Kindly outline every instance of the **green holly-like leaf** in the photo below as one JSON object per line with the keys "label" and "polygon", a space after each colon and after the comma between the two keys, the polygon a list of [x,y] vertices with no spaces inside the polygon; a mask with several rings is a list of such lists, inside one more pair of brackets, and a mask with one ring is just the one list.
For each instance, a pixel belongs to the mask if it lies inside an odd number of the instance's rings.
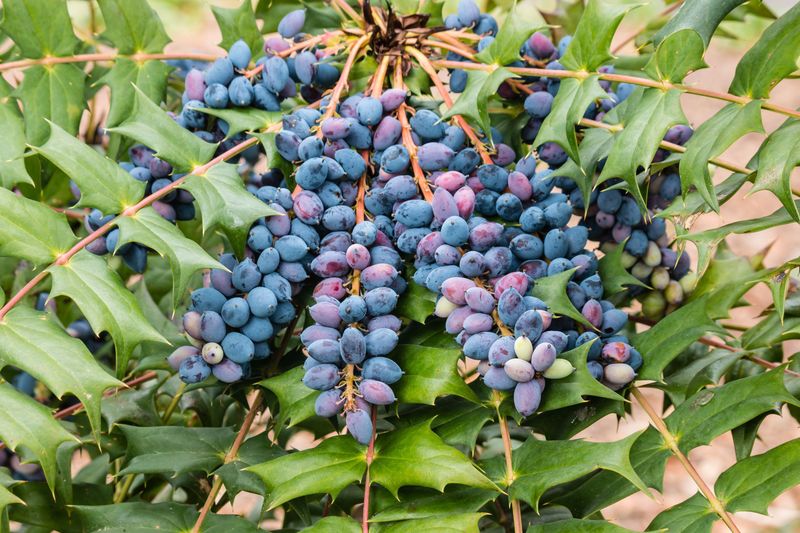
{"label": "green holly-like leaf", "polygon": [[[432,429],[442,438],[444,442],[452,446],[461,446],[467,449],[474,450],[480,432],[487,422],[493,420],[493,411],[484,405],[459,400],[454,406],[438,401],[436,413],[429,413],[436,416],[431,425]],[[442,409],[437,409],[440,405]]]}
{"label": "green holly-like leaf", "polygon": [[0,255],[28,260],[37,265],[49,264],[72,247],[77,240],[64,215],[54,211],[44,204],[17,195],[7,189],[0,189]]}
{"label": "green holly-like leaf", "polygon": [[531,20],[522,13],[515,1],[511,9],[508,13],[494,41],[476,56],[481,62],[503,66],[512,63],[520,59],[520,48],[527,39],[537,30],[543,28],[545,24],[543,19]]}
{"label": "green holly-like leaf", "polygon": [[694,0],[685,3],[663,28],[654,35],[652,39],[655,44],[659,43],[670,35],[678,32],[683,29],[691,29],[698,33],[707,47],[713,34],[718,28],[720,24],[730,12],[746,0]]}
{"label": "green holly-like leaf", "polygon": [[666,392],[673,403],[677,405],[681,403],[689,396],[708,385],[712,385],[718,382],[733,365],[737,361],[741,358],[741,354],[735,353],[725,350],[714,350],[703,356],[693,359],[665,378],[665,384],[657,386]]}
{"label": "green holly-like leaf", "polygon": [[24,504],[24,501],[12,493],[9,489],[4,486],[0,485],[0,515],[5,515],[5,510],[9,505],[16,504]]}
{"label": "green holly-like leaf", "polygon": [[135,101],[135,87],[139,88],[150,100],[157,103],[163,101],[165,96],[168,76],[173,68],[161,61],[151,61],[137,62],[124,58],[118,58],[111,69],[95,83],[109,86],[111,90],[111,105],[108,113],[107,124],[109,128],[119,125],[133,112]]}
{"label": "green holly-like leaf", "polygon": [[387,489],[396,497],[400,488],[409,485],[432,488],[441,491],[449,484],[459,484],[477,488],[496,489],[495,485],[478,470],[469,459],[456,449],[445,444],[430,428],[430,421],[416,426],[401,429],[382,435],[376,440],[375,457],[370,470],[372,480]]}
{"label": "green holly-like leaf", "polygon": [[214,259],[197,243],[185,237],[175,225],[168,222],[150,207],[138,211],[135,215],[128,217],[121,217],[116,221],[120,231],[119,246],[132,241],[138,243],[154,250],[168,260],[172,274],[172,306],[174,310],[181,301],[193,275],[198,271],[205,268],[224,269],[222,265]]}
{"label": "green holly-like leaf", "polygon": [[489,98],[497,93],[497,89],[505,80],[517,76],[501,66],[490,73],[482,70],[472,70],[468,72],[468,78],[466,87],[452,107],[443,114],[442,121],[459,115],[479,126],[482,131],[489,132],[491,124],[488,109]]}
{"label": "green holly-like leaf", "polygon": [[235,431],[231,428],[161,426],[157,427],[141,427],[122,425],[121,428],[127,442],[125,466],[120,475],[140,473],[164,473],[173,476],[191,472],[201,471],[208,474],[224,463],[224,458],[236,435]]}
{"label": "green holly-like leaf", "polygon": [[800,439],[794,439],[757,456],[752,456],[737,463],[721,474],[715,485],[715,492],[720,499],[726,503],[726,508],[731,512],[740,512],[747,511],[767,515],[769,504],[783,492],[800,484]]}
{"label": "green holly-like leaf", "polygon": [[250,48],[254,59],[263,54],[263,38],[257,26],[254,12],[250,0],[244,0],[238,8],[224,8],[215,6],[211,8],[221,32],[222,38],[219,46],[227,50],[239,39],[243,39]]}
{"label": "green holly-like leaf", "polygon": [[436,295],[426,288],[419,285],[415,282],[409,280],[408,288],[400,297],[396,310],[397,314],[402,317],[407,318],[423,325],[432,314],[435,308],[436,299]]}
{"label": "green holly-like leaf", "polygon": [[314,405],[319,392],[307,387],[302,381],[304,371],[302,367],[295,367],[288,371],[259,382],[259,385],[273,392],[278,400],[280,408],[276,418],[276,431],[280,431],[284,427],[290,428],[316,415]]}
{"label": "green holly-like leaf", "polygon": [[481,533],[478,524],[479,520],[486,514],[482,513],[455,513],[446,516],[442,516],[397,522],[392,524],[377,524],[369,530],[378,533],[418,533],[422,531],[429,533]]}
{"label": "green holly-like leaf", "polygon": [[671,34],[658,44],[655,52],[651,57],[644,70],[652,79],[676,83],[680,83],[686,75],[690,72],[707,67],[703,59],[705,48],[702,38],[694,29],[686,28]]}
{"label": "green holly-like leaf", "polygon": [[217,146],[206,142],[180,126],[171,118],[138,87],[134,87],[135,93],[133,108],[129,117],[119,125],[108,130],[129,137],[155,150],[157,156],[171,163],[177,172],[189,171],[198,166],[208,162],[214,155]]}
{"label": "green holly-like leaf", "polygon": [[637,278],[630,274],[621,262],[621,260],[626,240],[604,255],[599,261],[598,271],[602,280],[605,294],[609,296],[622,292],[631,287],[637,286],[647,288],[649,287]]}
{"label": "green holly-like leaf", "polygon": [[124,390],[104,399],[101,405],[101,413],[109,428],[113,428],[123,422],[144,426],[159,426],[162,422],[155,408],[155,388],[136,389]]}
{"label": "green holly-like leaf", "polygon": [[729,89],[730,93],[753,98],[768,98],[771,91],[780,81],[795,72],[800,58],[800,32],[796,31],[800,23],[800,4],[796,4],[769,26],[738,63],[735,75]]}
{"label": "green holly-like leaf", "polygon": [[102,369],[82,342],[67,335],[65,331],[48,319],[48,315],[23,307],[14,307],[0,322],[0,366],[11,365],[27,372],[41,381],[59,398],[68,393],[72,393],[83,403],[93,429],[99,432],[100,424],[100,403],[103,391],[111,386],[124,386],[121,382],[109,375]]}
{"label": "green holly-like leaf", "polygon": [[[685,219],[692,215],[699,213],[705,213],[711,210],[701,194],[695,190],[691,190],[684,198],[679,197],[674,200],[671,205],[656,215],[656,217]],[[720,204],[727,202],[742,186],[748,179],[749,174],[733,173],[714,187],[714,194]],[[748,163],[748,168],[754,168],[754,162]]]}
{"label": "green holly-like leaf", "polygon": [[97,0],[106,24],[104,36],[110,40],[121,54],[157,53],[162,51],[171,40],[166,32],[158,15],[148,4],[147,0]]}
{"label": "green holly-like leaf", "polygon": [[571,533],[575,532],[586,533],[634,533],[631,530],[603,520],[573,519],[568,519],[534,525],[528,528],[526,533]]}
{"label": "green holly-like leaf", "polygon": [[634,0],[590,0],[580,18],[572,40],[563,57],[558,60],[563,66],[570,70],[578,70],[593,71],[613,58],[610,49],[611,42],[618,26],[627,12],[636,7],[641,6],[642,2]]}
{"label": "green holly-like leaf", "polygon": [[[713,490],[729,512],[749,511],[767,515],[769,504],[782,493],[800,483],[800,439],[794,439],[759,455],[745,458],[721,474]],[[710,531],[713,523],[719,518],[702,495],[698,493],[688,499],[660,513],[651,523],[648,529],[659,529],[669,526],[669,531]]]}
{"label": "green holly-like leaf", "polygon": [[[258,132],[281,122],[282,112],[273,112],[251,108],[238,108],[218,109],[205,107],[207,108],[191,108],[223,120],[228,123],[229,127],[226,138],[230,138],[241,132]],[[255,135],[261,139],[266,134]]]}
{"label": "green holly-like leaf", "polygon": [[618,418],[622,418],[625,414],[625,403],[617,399],[613,400],[597,398],[593,398],[591,402],[586,402],[554,410],[539,413],[528,421],[535,432],[543,435],[550,440],[564,440],[573,437],[599,420],[609,415],[614,415]]}
{"label": "green holly-like leaf", "polygon": [[450,516],[454,514],[469,512],[477,512],[485,503],[494,499],[498,494],[493,490],[464,487],[453,487],[440,494],[431,495],[429,491],[413,490],[404,491],[403,501],[381,510],[370,518],[371,524],[407,520],[413,520],[425,518]]}
{"label": "green holly-like leaf", "polygon": [[76,303],[91,325],[96,335],[107,330],[114,340],[117,361],[116,372],[119,379],[127,373],[127,364],[134,349],[144,341],[167,342],[145,319],[134,296],[123,284],[119,276],[108,268],[106,260],[84,250],[75,255],[65,265],[54,265],[49,268],[53,281],[50,297],[63,295],[68,297]]}
{"label": "green holly-like leaf", "polygon": [[598,75],[592,75],[583,79],[569,78],[560,81],[558,93],[553,101],[551,112],[544,120],[532,146],[537,147],[546,142],[554,142],[561,146],[572,160],[580,167],[585,166],[582,162],[576,135],[575,127],[584,115],[588,106],[596,100],[608,98],[607,93],[600,88]]}
{"label": "green holly-like leaf", "polygon": [[[192,530],[199,514],[194,505],[174,503],[125,502],[106,505],[80,505],[72,506],[80,525],[79,530],[85,533],[117,532],[136,533],[178,533]],[[260,530],[256,525],[238,516],[211,513],[206,517],[200,532],[205,533],[255,533]]]}
{"label": "green holly-like leaf", "polygon": [[10,87],[4,80],[0,82],[0,121],[3,125],[4,133],[4,142],[0,144],[0,187],[11,189],[18,183],[33,184],[33,180],[26,169],[24,157],[26,148],[24,126],[24,120],[19,110],[16,100],[10,98]]}
{"label": "green holly-like leaf", "polygon": [[644,363],[639,372],[639,379],[661,381],[663,371],[669,363],[685,349],[703,335],[710,332],[722,332],[709,315],[707,307],[708,303],[708,296],[698,299],[670,313],[651,328],[635,336],[632,343],[643,355]]}
{"label": "green holly-like leaf", "polygon": [[637,180],[640,168],[648,169],[668,129],[677,124],[687,123],[680,105],[680,91],[638,88],[627,98],[621,122],[625,127],[615,135],[614,143],[601,173],[597,181],[601,183],[612,178],[620,178],[625,181],[627,190],[632,194],[644,211],[646,205]]}
{"label": "green holly-like leaf", "polygon": [[[22,446],[26,453],[32,453],[41,466],[51,491],[54,490],[57,474],[57,449],[63,442],[76,442],[76,439],[53,418],[48,408],[16,390],[12,385],[0,383],[0,399],[5,407],[0,412],[0,438],[12,452]],[[11,501],[0,492],[0,510]]]}
{"label": "green holly-like leaf", "polygon": [[713,524],[719,518],[710,506],[708,501],[701,493],[697,493],[688,499],[659,513],[648,526],[647,530],[666,530],[677,533],[689,533],[710,532]]}
{"label": "green holly-like leaf", "polygon": [[[685,453],[695,447],[707,444],[720,435],[737,427],[761,414],[775,409],[776,402],[785,402],[793,405],[799,402],[787,391],[783,381],[783,369],[779,369],[737,380],[712,389],[703,389],[678,406],[665,420],[668,429],[676,438],[680,449]],[[636,487],[616,473],[600,472],[577,486],[557,496],[554,501],[569,507],[575,516],[587,516],[637,491]],[[641,434],[631,449],[630,459],[634,469],[647,486],[661,490],[665,465],[670,453],[660,434],[652,427]]]}
{"label": "green holly-like leaf", "polygon": [[144,193],[144,183],[134,179],[114,161],[101,155],[95,150],[66,132],[56,124],[50,123],[50,135],[46,143],[33,149],[60,169],[76,183],[81,190],[81,195],[77,207],[94,207],[105,213],[118,213],[139,201]]}
{"label": "green holly-like leaf", "polygon": [[[590,198],[596,172],[599,162],[606,157],[613,143],[613,135],[609,130],[601,128],[590,128],[584,131],[584,136],[578,148],[578,159],[569,159],[560,167],[553,170],[552,178],[561,177],[569,177],[576,183],[584,198]],[[585,202],[584,211],[588,211],[591,202]],[[574,128],[563,130],[569,135],[571,131],[574,137]]]}
{"label": "green holly-like leaf", "polygon": [[458,370],[458,362],[461,356],[461,350],[457,348],[442,348],[411,344],[399,344],[391,355],[404,371],[403,378],[392,387],[402,403],[417,403],[433,405],[438,397],[452,394],[474,402],[479,402],[474,393],[465,383]]}
{"label": "green holly-like leaf", "polygon": [[246,440],[239,449],[235,459],[219,468],[213,472],[221,478],[226,490],[233,497],[240,492],[248,492],[264,496],[264,486],[258,476],[245,468],[286,455],[284,450],[275,446],[271,446],[269,440],[262,435],[257,435]]}
{"label": "green holly-like leaf", "polygon": [[303,529],[303,533],[362,533],[361,523],[349,518],[334,516],[329,516],[321,519],[316,522],[311,526]]}
{"label": "green holly-like leaf", "polygon": [[694,186],[709,206],[718,212],[719,206],[708,167],[708,161],[718,156],[743,135],[753,132],[764,132],[761,120],[761,101],[753,101],[743,106],[732,102],[698,127],[686,145],[686,151],[682,157],[679,166],[682,188],[684,195]]}
{"label": "green holly-like leaf", "polygon": [[208,232],[213,229],[220,229],[229,239],[237,254],[242,254],[248,233],[253,222],[262,217],[277,216],[286,216],[269,207],[246,190],[234,164],[221,163],[213,167],[203,175],[191,174],[180,187],[192,193],[202,214],[203,232]]}
{"label": "green holly-like leaf", "polygon": [[792,170],[800,164],[800,121],[791,120],[770,135],[761,147],[758,154],[758,169],[754,181],[754,185],[749,194],[762,190],[769,190],[777,197],[795,221],[800,222],[800,212],[795,204],[790,181]]}
{"label": "green holly-like leaf", "polygon": [[589,396],[622,402],[623,398],[596,380],[590,373],[587,367],[587,355],[592,343],[586,343],[559,356],[569,361],[576,370],[565,378],[552,382],[551,386],[546,387],[543,396],[543,400],[539,409],[540,412],[546,412],[574,405],[585,403]]}
{"label": "green holly-like leaf", "polygon": [[23,80],[13,95],[20,99],[24,110],[25,127],[28,143],[38,146],[45,141],[50,130],[46,120],[54,122],[73,135],[77,133],[81,117],[86,104],[84,93],[85,73],[73,64],[56,64],[47,66],[35,66],[26,70]]}
{"label": "green holly-like leaf", "polygon": [[[527,501],[538,513],[540,500],[545,491],[558,485],[572,481],[593,472],[598,469],[614,472],[627,479],[643,492],[647,493],[648,489],[633,469],[629,457],[631,448],[641,433],[637,433],[615,442],[592,442],[576,440],[548,441],[529,438],[520,446],[513,450],[512,457],[514,480],[510,487],[510,497]],[[505,463],[503,457],[496,457],[487,463],[487,472],[499,483],[505,484]]]}
{"label": "green holly-like leaf", "polygon": [[556,315],[568,316],[589,328],[594,328],[588,321],[574,306],[567,295],[566,288],[576,269],[571,269],[558,274],[541,278],[536,280],[531,294],[536,297],[544,301],[548,306],[548,310]]}
{"label": "green holly-like leaf", "polygon": [[365,448],[356,442],[352,437],[346,435],[326,439],[315,448],[294,453],[246,469],[255,473],[261,478],[267,489],[265,505],[271,509],[296,498],[313,494],[329,493],[335,499],[342,490],[349,485],[360,481],[366,468]]}
{"label": "green holly-like leaf", "polygon": [[47,56],[67,56],[73,54],[80,42],[74,34],[66,3],[60,0],[5,0],[3,4],[3,11],[2,30],[9,35],[25,57],[34,58],[39,58]]}

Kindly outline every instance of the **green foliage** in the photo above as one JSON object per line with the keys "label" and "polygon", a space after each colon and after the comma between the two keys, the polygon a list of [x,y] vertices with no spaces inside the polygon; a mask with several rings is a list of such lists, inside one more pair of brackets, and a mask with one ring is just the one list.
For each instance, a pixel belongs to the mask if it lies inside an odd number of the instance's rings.
{"label": "green foliage", "polygon": [[627,12],[642,4],[634,0],[615,0],[611,1],[591,0],[587,4],[575,31],[574,37],[560,61],[566,68],[574,70],[594,71],[613,57],[609,50],[615,31]]}
{"label": "green foliage", "polygon": [[29,143],[38,145],[44,142],[50,130],[48,120],[60,126],[73,135],[77,133],[81,117],[86,104],[82,89],[86,78],[82,70],[71,64],[57,64],[48,67],[36,66],[26,70],[24,78],[14,94],[20,100],[25,111],[24,115],[26,136]]}
{"label": "green foliage", "polygon": [[75,37],[66,4],[58,0],[9,0],[4,2],[3,11],[2,29],[14,42],[24,57],[37,58],[48,56],[67,56],[73,53],[79,45],[79,40]]}
{"label": "green foliage", "polygon": [[229,9],[215,6],[211,8],[218,25],[222,34],[222,40],[218,46],[228,50],[234,42],[243,39],[250,48],[255,59],[263,53],[263,40],[257,26],[255,17],[250,0],[244,0],[240,7]]}

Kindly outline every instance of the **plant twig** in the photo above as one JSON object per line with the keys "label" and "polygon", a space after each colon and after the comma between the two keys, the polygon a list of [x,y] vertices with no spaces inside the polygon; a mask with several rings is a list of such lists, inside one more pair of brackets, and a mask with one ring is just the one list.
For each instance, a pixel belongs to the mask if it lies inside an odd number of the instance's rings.
{"label": "plant twig", "polygon": [[35,59],[29,59],[0,63],[0,72],[10,70],[25,68],[32,66],[107,61],[114,61],[120,59],[129,59],[135,62],[141,62],[151,60],[178,60],[183,59],[203,61],[213,61],[219,58],[219,54],[211,54],[184,52],[178,53],[142,53],[127,55],[114,52],[112,53],[103,53],[81,54],[69,56],[59,57],[48,56]]}
{"label": "plant twig", "polygon": [[701,477],[686,455],[681,451],[675,438],[666,425],[664,421],[656,412],[641,392],[635,387],[631,387],[631,393],[636,399],[645,411],[652,422],[661,435],[666,445],[679,461],[700,490],[709,502],[713,510],[723,521],[730,530],[735,533],[740,533],[739,529],[734,522],[730,515],[719,500]]}
{"label": "plant twig", "polygon": [[[502,399],[498,391],[492,391],[494,401],[503,443],[506,471],[506,486],[510,487],[514,480],[515,476],[513,469],[511,441],[507,421],[505,417],[500,413],[499,406]],[[521,508],[519,500],[512,498],[509,490],[509,499],[513,517],[514,533],[522,533],[523,531]]]}
{"label": "plant twig", "polygon": [[370,477],[370,466],[374,458],[374,449],[376,437],[377,408],[373,405],[371,409],[372,429],[372,433],[366,455],[366,465],[365,482],[362,510],[362,533],[369,533],[369,517],[371,484]]}
{"label": "plant twig", "polygon": [[[666,81],[657,81],[640,77],[610,73],[575,71],[537,68],[515,67],[502,67],[513,73],[528,76],[586,79],[590,76],[596,75],[600,79],[615,82],[621,82],[664,90],[675,89],[686,93],[744,105],[757,99],[704,89],[683,84],[677,84]],[[435,66],[452,69],[483,70],[492,72],[500,66],[469,62],[442,60],[431,61]],[[800,111],[781,106],[763,99],[761,108],[795,118],[800,118]]]}
{"label": "plant twig", "polygon": [[[449,93],[445,88],[438,76],[432,64],[425,55],[418,50],[411,47],[406,47],[406,51],[415,58],[434,84],[448,108],[452,108],[454,104]],[[484,164],[492,164],[493,162],[484,145],[472,128],[460,114],[453,117],[456,122],[464,131],[480,155]]]}
{"label": "plant twig", "polygon": [[[116,224],[119,218],[132,216],[142,209],[150,205],[179,187],[191,176],[202,175],[215,166],[242,152],[251,146],[258,143],[258,138],[251,137],[236,145],[203,165],[197,167],[190,173],[176,180],[165,187],[145,197],[133,206],[127,208],[119,215],[82,239],[67,251],[60,255],[51,265],[40,272],[19,290],[0,310],[0,320],[47,276],[50,266],[64,266],[72,257],[98,238],[110,231]],[[274,131],[280,128],[280,124],[276,124],[267,129],[267,131]]]}

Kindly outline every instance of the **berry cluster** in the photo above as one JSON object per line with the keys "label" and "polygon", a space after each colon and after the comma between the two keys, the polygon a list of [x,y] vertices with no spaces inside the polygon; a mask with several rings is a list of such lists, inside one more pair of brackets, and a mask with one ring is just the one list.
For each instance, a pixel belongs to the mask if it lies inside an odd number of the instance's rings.
{"label": "berry cluster", "polygon": [[[173,173],[173,168],[169,163],[155,156],[155,151],[143,145],[136,145],[129,149],[130,162],[119,163],[121,167],[137,180],[146,183],[145,196],[157,192],[186,174]],[[152,204],[153,209],[170,222],[189,220],[194,219],[195,215],[194,199],[189,191],[181,190],[173,190]]]}

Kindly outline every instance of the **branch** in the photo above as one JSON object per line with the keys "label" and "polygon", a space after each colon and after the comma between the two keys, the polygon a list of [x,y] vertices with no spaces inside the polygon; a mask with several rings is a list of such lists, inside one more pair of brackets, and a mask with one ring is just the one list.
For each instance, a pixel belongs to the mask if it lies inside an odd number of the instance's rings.
{"label": "branch", "polygon": [[[590,76],[596,75],[600,79],[615,82],[621,82],[664,90],[675,89],[686,93],[744,105],[757,99],[698,88],[682,84],[677,84],[666,81],[655,81],[650,79],[633,76],[608,73],[517,67],[502,67],[513,73],[528,76],[586,79]],[[457,69],[493,71],[501,67],[486,64],[445,60],[437,60],[432,62],[435,66],[450,69]],[[800,111],[785,107],[763,100],[761,108],[795,118],[800,118]]]}
{"label": "branch", "polygon": [[[195,175],[202,175],[218,164],[242,152],[259,141],[255,136],[250,138],[234,146],[205,164],[195,168],[192,172],[176,180],[167,186],[154,193],[145,197],[136,204],[127,208],[119,215],[82,239],[69,250],[58,257],[55,262],[40,272],[16,293],[0,310],[0,320],[47,276],[50,266],[56,265],[61,266],[66,264],[72,257],[91,243],[111,230],[119,218],[134,216],[137,212],[178,188],[189,177]],[[269,127],[266,131],[273,131],[280,128],[280,123]]]}
{"label": "branch", "polygon": [[[415,58],[434,84],[448,108],[452,108],[454,104],[449,93],[444,87],[429,59],[420,51],[410,47],[406,47],[406,51]],[[492,164],[493,162],[484,145],[480,140],[477,135],[461,115],[455,115],[454,119],[459,126],[463,129],[467,136],[478,151],[484,164]]]}
{"label": "branch", "polygon": [[667,427],[664,421],[656,412],[640,391],[636,387],[632,387],[631,392],[648,415],[650,419],[663,438],[665,444],[680,462],[697,486],[709,502],[713,510],[723,521],[730,530],[735,533],[740,533],[739,529],[734,522],[732,518],[723,505],[704,481],[691,463],[688,458],[679,448],[676,440],[674,436]]}
{"label": "branch", "polygon": [[[397,109],[397,115],[398,119],[401,124],[402,134],[402,141],[408,152],[412,167],[415,180],[424,198],[428,203],[432,202],[433,196],[429,185],[424,173],[419,164],[417,157],[417,148],[413,140],[411,133],[411,128],[406,113],[407,105],[404,101]],[[402,70],[402,62],[398,60],[395,65],[395,70],[393,82],[393,87],[407,89],[403,81]]]}
{"label": "branch", "polygon": [[0,63],[0,72],[10,70],[25,68],[30,66],[93,62],[104,61],[113,61],[124,58],[139,62],[151,60],[174,60],[185,59],[203,61],[213,61],[221,57],[217,54],[210,54],[183,52],[181,53],[159,53],[151,54],[143,53],[128,55],[120,54],[115,53],[103,53],[83,54],[61,57],[54,57],[50,56],[41,58],[20,60],[4,63]]}
{"label": "branch", "polygon": [[374,458],[374,449],[376,437],[377,408],[373,405],[371,409],[372,429],[372,433],[366,455],[366,462],[365,485],[362,509],[362,533],[369,533],[369,519],[370,497],[370,490],[371,486],[370,477],[370,466]]}
{"label": "branch", "polygon": [[[511,438],[508,432],[508,422],[505,416],[500,414],[500,403],[502,400],[499,391],[493,390],[492,395],[497,413],[497,420],[500,424],[500,434],[503,438],[503,454],[506,460],[506,485],[510,488],[516,476],[514,474],[514,466],[511,459]],[[518,500],[512,498],[509,490],[508,500],[511,502],[511,512],[514,517],[514,533],[522,533],[522,510]]]}

